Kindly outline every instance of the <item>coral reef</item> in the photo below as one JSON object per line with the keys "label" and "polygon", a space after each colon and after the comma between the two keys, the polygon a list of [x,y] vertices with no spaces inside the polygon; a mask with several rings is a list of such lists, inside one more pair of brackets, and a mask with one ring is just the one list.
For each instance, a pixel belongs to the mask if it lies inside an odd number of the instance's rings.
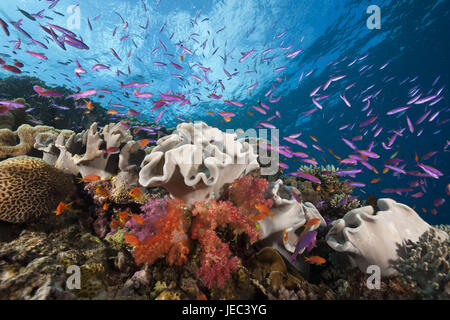
{"label": "coral reef", "polygon": [[[326,240],[329,246],[335,250],[341,252],[346,252],[354,265],[359,267],[362,272],[366,272],[368,265],[376,265],[380,267],[382,276],[388,276],[396,274],[396,270],[392,267],[392,263],[405,254],[398,248],[404,243],[408,241],[416,242],[423,233],[429,230],[431,226],[421,219],[417,213],[406,205],[400,204],[391,199],[379,199],[377,204],[380,209],[375,215],[372,205],[356,209],[349,212],[341,219],[334,222],[332,227],[326,236]],[[442,231],[436,231],[442,239],[448,238],[448,235]]]}
{"label": "coral reef", "polygon": [[168,190],[172,196],[180,199],[189,204],[213,197],[217,199],[221,196],[224,186],[231,183],[242,175],[258,168],[257,156],[250,144],[236,141],[236,135],[223,132],[202,122],[196,123],[181,123],[173,133],[158,140],[157,145],[150,154],[146,156],[141,166],[142,168],[139,174],[139,183],[145,187],[162,186]]}
{"label": "coral reef", "polygon": [[348,185],[348,180],[341,181],[339,176],[334,173],[340,169],[332,165],[322,166],[310,166],[302,165],[298,170],[313,176],[320,180],[321,184],[319,185],[300,177],[283,177],[284,184],[296,187],[300,192],[300,197],[303,201],[312,203],[316,206],[323,216],[326,216],[331,219],[335,219],[342,218],[347,212],[361,206],[360,202],[356,196],[352,196],[353,188]]}
{"label": "coral reef", "polygon": [[254,282],[258,284],[258,288],[266,295],[268,299],[299,300],[312,299],[314,300],[319,299],[334,300],[334,293],[322,284],[318,285],[310,284],[299,274],[293,270],[289,270],[280,254],[272,248],[267,247],[262,249],[247,261],[247,267]]}
{"label": "coral reef", "polygon": [[141,211],[143,212],[140,216],[144,221],[140,223],[135,220],[136,219],[131,219],[126,222],[125,226],[129,232],[131,234],[135,236],[142,242],[146,240],[150,236],[154,235],[157,230],[156,222],[166,214],[168,209],[169,198],[167,196],[160,199],[150,199],[145,205],[141,206]]}
{"label": "coral reef", "polygon": [[84,177],[90,175],[97,175],[102,178],[106,178],[120,173],[122,181],[123,179],[128,186],[136,186],[138,178],[138,166],[145,156],[145,151],[140,149],[139,142],[133,141],[129,129],[125,128],[121,122],[107,125],[99,131],[97,123],[93,123],[88,131],[84,131],[78,134],[73,134],[69,137],[61,134],[52,136],[45,139],[39,135],[36,139],[36,148],[44,152],[44,156],[48,159],[53,159],[55,167],[74,175],[80,174]]}
{"label": "coral reef", "polygon": [[[52,99],[37,95],[33,88],[36,85],[45,88],[50,88],[68,96],[74,93],[72,90],[56,85],[49,85],[37,78],[27,76],[15,77],[13,76],[2,79],[2,95],[8,98],[8,100],[13,100],[17,98],[27,100],[26,108],[20,108],[12,110],[15,118],[15,124],[13,129],[23,124],[29,124],[44,123],[55,128],[60,129],[72,128],[77,131],[84,129],[88,129],[93,122],[97,122],[103,125],[107,124],[109,120],[105,109],[101,107],[98,102],[93,102],[93,108],[87,112],[80,103],[73,100],[68,100],[63,97],[53,97]],[[28,110],[26,113],[22,112],[26,109]]]}
{"label": "coral reef", "polygon": [[35,145],[35,140],[37,136],[40,136],[42,140],[46,139],[55,134],[59,134],[66,136],[74,133],[69,130],[57,130],[52,127],[46,126],[37,126],[33,127],[27,124],[23,124],[15,132],[8,129],[0,129],[0,159],[2,158],[28,155]]}
{"label": "coral reef", "polygon": [[250,217],[256,215],[258,212],[256,205],[260,205],[267,206],[268,208],[272,207],[273,203],[273,199],[267,199],[264,197],[265,193],[269,186],[267,179],[258,178],[248,175],[241,178],[235,180],[232,185],[228,191],[228,196],[231,201],[237,206],[242,213]]}
{"label": "coral reef", "polygon": [[57,209],[59,202],[63,200],[74,191],[72,178],[58,170],[39,158],[27,157],[15,157],[0,162],[0,220],[16,223],[31,221],[42,217]]}
{"label": "coral reef", "polygon": [[406,251],[405,257],[401,257],[393,263],[394,269],[398,271],[399,275],[412,289],[416,294],[424,299],[450,299],[450,259],[449,254],[450,242],[449,238],[442,240],[442,236],[438,236],[436,229],[431,228],[422,234],[417,242],[409,241],[401,249]]}
{"label": "coral reef", "polygon": [[[110,261],[117,253],[106,246],[99,239],[82,229],[76,223],[46,232],[41,230],[27,230],[21,233],[19,237],[7,243],[0,243],[0,299],[30,299],[34,300],[51,299],[109,299],[120,298],[117,287],[121,282],[119,278],[114,275],[120,273],[110,266]],[[68,265],[75,265],[80,267],[82,284],[81,289],[68,289],[65,284],[70,274],[66,272]],[[130,294],[129,298],[134,298]]]}
{"label": "coral reef", "polygon": [[248,235],[250,243],[254,243],[258,239],[259,235],[254,222],[248,217],[240,212],[231,202],[225,201],[218,202],[213,199],[206,202],[196,202],[192,212],[194,217],[192,222],[191,233],[193,239],[198,239],[200,243],[201,247],[200,259],[201,267],[198,272],[198,276],[207,287],[223,287],[233,271],[237,269],[237,256],[230,259],[231,253],[229,248],[218,236],[216,232],[216,228],[230,227],[235,236],[245,232]]}
{"label": "coral reef", "polygon": [[183,206],[183,202],[179,200],[170,200],[167,206],[167,213],[161,217],[154,223],[156,231],[155,234],[148,237],[140,244],[136,247],[133,254],[137,264],[145,263],[152,264],[160,257],[166,255],[166,260],[169,265],[180,265],[186,262],[189,251],[189,239],[186,234],[189,226],[189,222],[186,218]]}

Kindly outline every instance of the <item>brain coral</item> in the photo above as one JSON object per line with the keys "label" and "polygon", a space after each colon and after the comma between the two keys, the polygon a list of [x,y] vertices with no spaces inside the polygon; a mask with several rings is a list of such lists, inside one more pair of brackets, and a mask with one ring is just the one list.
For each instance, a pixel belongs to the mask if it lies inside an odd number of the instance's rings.
{"label": "brain coral", "polygon": [[55,210],[60,202],[74,190],[72,179],[67,175],[61,172],[39,158],[27,157],[15,157],[0,162],[0,219],[8,222],[15,223],[25,222],[36,219]]}

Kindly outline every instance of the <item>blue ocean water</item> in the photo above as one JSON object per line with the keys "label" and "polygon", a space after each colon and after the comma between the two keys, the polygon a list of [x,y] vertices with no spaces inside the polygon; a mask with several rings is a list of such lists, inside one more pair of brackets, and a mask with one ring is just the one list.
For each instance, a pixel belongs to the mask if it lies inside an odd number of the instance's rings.
{"label": "blue ocean water", "polygon": [[[281,140],[295,152],[305,152],[321,165],[331,164],[345,168],[329,150],[343,159],[354,152],[341,139],[353,140],[358,150],[370,150],[381,157],[370,159],[378,174],[359,163],[356,167],[363,171],[352,180],[366,184],[356,192],[363,198],[370,194],[380,197],[391,197],[412,207],[430,224],[450,223],[450,206],[445,188],[449,183],[449,109],[447,97],[449,78],[449,1],[440,0],[352,1],[303,0],[281,1],[267,0],[181,1],[155,0],[69,1],[8,0],[0,2],[0,17],[9,24],[10,37],[0,30],[2,59],[15,59],[23,62],[22,74],[39,77],[49,86],[64,85],[73,90],[106,89],[112,92],[104,98],[91,97],[108,110],[113,103],[138,110],[143,117],[153,120],[163,113],[159,122],[167,126],[173,126],[180,121],[201,120],[222,129],[259,127],[262,120],[280,128],[280,138],[301,132],[300,140],[307,144],[307,149]],[[38,24],[48,27],[52,24],[72,30],[89,48],[85,50],[67,46],[64,51]],[[189,103],[174,103],[157,110],[151,110],[161,93],[183,94]],[[141,91],[154,93],[154,97],[134,103],[133,89],[125,89],[120,86],[129,82],[150,83]],[[368,29],[366,20],[372,15],[366,11],[371,4],[380,8],[380,29]],[[411,175],[412,171],[426,174],[417,164],[423,164],[439,170],[443,174],[438,178]],[[388,115],[388,111],[404,106],[420,93],[422,98],[437,95],[426,103],[410,103],[408,110]],[[402,161],[392,162],[407,173],[383,172],[384,166],[391,157]],[[289,166],[288,172],[295,172],[302,159],[285,159],[280,160]],[[20,28],[49,48],[43,48],[11,25],[21,19]],[[16,8],[35,14],[45,9],[33,22]],[[74,73],[77,61],[88,72],[77,77]],[[271,107],[263,115],[252,106],[261,107],[260,101]],[[234,113],[229,122],[216,113],[225,111]],[[25,51],[43,53],[48,59],[43,61]],[[95,64],[108,65],[110,69],[91,71]],[[328,79],[339,76],[346,76],[333,82],[325,89]],[[242,102],[244,106],[228,105],[225,100]],[[434,150],[438,152],[427,160],[421,158]],[[443,199],[447,200],[442,205],[434,206],[437,199]],[[0,69],[1,78],[12,74]],[[22,42],[19,49],[13,50],[19,38]],[[428,116],[419,124],[421,116],[429,111]],[[408,127],[406,116],[411,120],[413,128]],[[320,86],[316,94],[311,97],[311,92]],[[380,177],[378,184],[369,182]],[[368,119],[374,119],[372,123],[364,125]],[[118,59],[113,55],[111,48],[117,53]],[[300,49],[299,54],[288,54]],[[247,59],[242,59],[247,53],[251,53]],[[341,96],[349,101],[350,108]],[[223,97],[215,99],[211,94]]]}

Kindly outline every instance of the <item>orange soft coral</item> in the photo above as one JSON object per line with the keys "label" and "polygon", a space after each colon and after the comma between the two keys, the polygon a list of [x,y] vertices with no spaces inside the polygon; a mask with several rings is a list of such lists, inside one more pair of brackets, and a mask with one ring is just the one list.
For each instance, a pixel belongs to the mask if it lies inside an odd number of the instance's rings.
{"label": "orange soft coral", "polygon": [[229,192],[229,196],[230,200],[232,200],[242,213],[248,216],[253,216],[258,214],[258,210],[254,206],[258,204],[267,206],[269,209],[273,204],[273,200],[264,198],[264,195],[268,187],[268,182],[266,179],[258,178],[248,175],[234,181],[233,185],[230,188]]}
{"label": "orange soft coral", "polygon": [[169,265],[181,265],[187,261],[187,255],[189,252],[189,240],[187,236],[187,232],[189,227],[189,222],[185,216],[183,207],[184,203],[180,200],[170,200],[168,204],[167,214],[159,219],[155,224],[157,230],[155,234],[144,240],[142,244],[137,247],[134,252],[134,257],[137,264],[144,263],[152,264],[161,256],[166,255],[166,260]]}

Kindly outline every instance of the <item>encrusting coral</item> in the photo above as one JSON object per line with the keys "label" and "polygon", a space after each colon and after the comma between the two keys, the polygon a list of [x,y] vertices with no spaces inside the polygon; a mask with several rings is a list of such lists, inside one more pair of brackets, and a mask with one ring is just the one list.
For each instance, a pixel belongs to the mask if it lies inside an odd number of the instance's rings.
{"label": "encrusting coral", "polygon": [[236,140],[236,134],[225,133],[216,128],[209,126],[202,122],[195,123],[181,123],[173,133],[158,140],[157,145],[142,163],[139,175],[139,183],[145,187],[161,186],[167,189],[173,197],[179,198],[187,204],[208,199],[213,197],[217,199],[221,196],[224,186],[231,183],[237,178],[258,168],[257,156],[251,145],[245,142],[241,143]]}
{"label": "encrusting coral", "polygon": [[74,191],[72,178],[58,170],[39,158],[27,157],[15,157],[0,162],[0,219],[8,222],[17,223],[26,222],[37,219],[53,211],[57,208],[59,202],[63,200]]}

